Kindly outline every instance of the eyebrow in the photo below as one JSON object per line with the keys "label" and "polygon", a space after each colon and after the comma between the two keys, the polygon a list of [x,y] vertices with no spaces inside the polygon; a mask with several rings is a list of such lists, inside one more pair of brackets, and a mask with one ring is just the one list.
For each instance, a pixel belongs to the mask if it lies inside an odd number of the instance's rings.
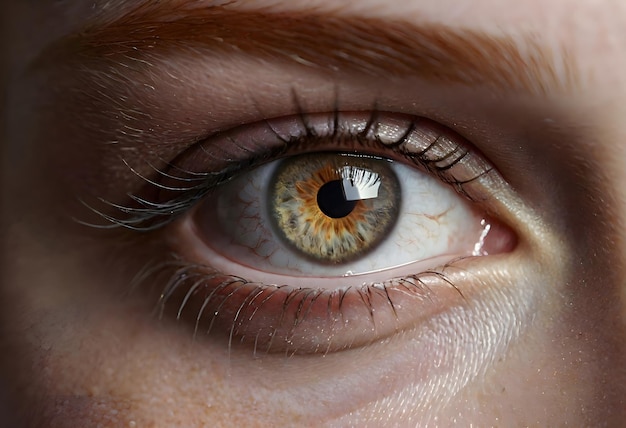
{"label": "eyebrow", "polygon": [[417,77],[433,83],[485,86],[504,92],[522,92],[542,96],[555,92],[569,92],[578,85],[577,68],[567,50],[562,47],[556,51],[540,43],[535,35],[493,35],[476,30],[451,28],[441,24],[425,23],[419,24],[398,20],[352,16],[304,10],[279,13],[275,12],[242,10],[226,6],[205,6],[191,9],[183,7],[197,0],[179,0],[169,2],[148,2],[117,18],[89,25],[72,37],[72,43],[80,57],[92,59],[103,58],[156,58],[172,52],[197,52],[203,48],[214,54],[246,54],[268,60],[284,60],[323,71],[342,74],[357,73],[383,78]]}

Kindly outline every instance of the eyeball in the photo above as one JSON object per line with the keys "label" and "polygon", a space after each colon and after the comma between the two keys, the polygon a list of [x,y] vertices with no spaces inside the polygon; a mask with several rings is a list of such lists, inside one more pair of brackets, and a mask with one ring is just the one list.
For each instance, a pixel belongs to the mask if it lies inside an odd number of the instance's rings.
{"label": "eyeball", "polygon": [[201,205],[196,214],[197,229],[204,241],[215,253],[211,265],[218,269],[232,268],[234,263],[265,274],[311,277],[350,276],[382,271],[420,261],[444,257],[450,258],[474,254],[487,226],[482,216],[448,186],[437,179],[413,167],[381,157],[341,152],[325,152],[292,156],[273,162],[241,175],[218,189],[210,202]]}

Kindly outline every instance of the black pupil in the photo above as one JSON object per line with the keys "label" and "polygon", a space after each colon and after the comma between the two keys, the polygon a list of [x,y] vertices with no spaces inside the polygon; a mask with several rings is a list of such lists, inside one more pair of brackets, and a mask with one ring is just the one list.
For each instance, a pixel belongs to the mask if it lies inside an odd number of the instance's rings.
{"label": "black pupil", "polygon": [[345,199],[341,180],[336,180],[325,183],[319,190],[317,196],[317,202],[320,209],[325,215],[331,218],[342,218],[350,214],[356,206],[357,201],[349,201]]}

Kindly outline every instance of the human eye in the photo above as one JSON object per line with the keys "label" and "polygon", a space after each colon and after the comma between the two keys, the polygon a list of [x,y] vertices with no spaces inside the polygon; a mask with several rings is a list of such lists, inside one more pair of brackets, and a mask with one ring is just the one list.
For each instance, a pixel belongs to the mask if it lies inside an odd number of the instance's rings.
{"label": "human eye", "polygon": [[[369,112],[304,113],[250,123],[206,137],[158,169],[142,191],[155,199],[149,200],[142,195],[130,195],[134,205],[109,204],[120,213],[104,216],[115,225],[141,230],[164,229],[164,238],[176,256],[176,263],[160,262],[173,271],[159,295],[159,311],[191,322],[196,336],[200,333],[228,339],[229,349],[234,344],[251,346],[254,352],[325,353],[362,346],[406,329],[433,314],[463,302],[462,284],[457,285],[456,273],[465,271],[455,265],[467,259],[511,251],[515,245],[515,234],[492,215],[501,179],[497,171],[470,143],[451,130],[424,117],[373,110]],[[141,282],[152,282],[152,276],[141,276]]]}

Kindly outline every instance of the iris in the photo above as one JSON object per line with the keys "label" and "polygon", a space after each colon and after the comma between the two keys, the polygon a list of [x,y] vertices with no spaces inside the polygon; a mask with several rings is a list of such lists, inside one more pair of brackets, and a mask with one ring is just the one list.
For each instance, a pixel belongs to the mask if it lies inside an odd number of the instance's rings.
{"label": "iris", "polygon": [[276,169],[270,181],[269,215],[275,232],[290,247],[309,259],[328,264],[341,264],[361,257],[384,239],[396,223],[400,207],[400,185],[388,159],[344,153],[317,153],[313,155],[303,155],[286,158]]}

